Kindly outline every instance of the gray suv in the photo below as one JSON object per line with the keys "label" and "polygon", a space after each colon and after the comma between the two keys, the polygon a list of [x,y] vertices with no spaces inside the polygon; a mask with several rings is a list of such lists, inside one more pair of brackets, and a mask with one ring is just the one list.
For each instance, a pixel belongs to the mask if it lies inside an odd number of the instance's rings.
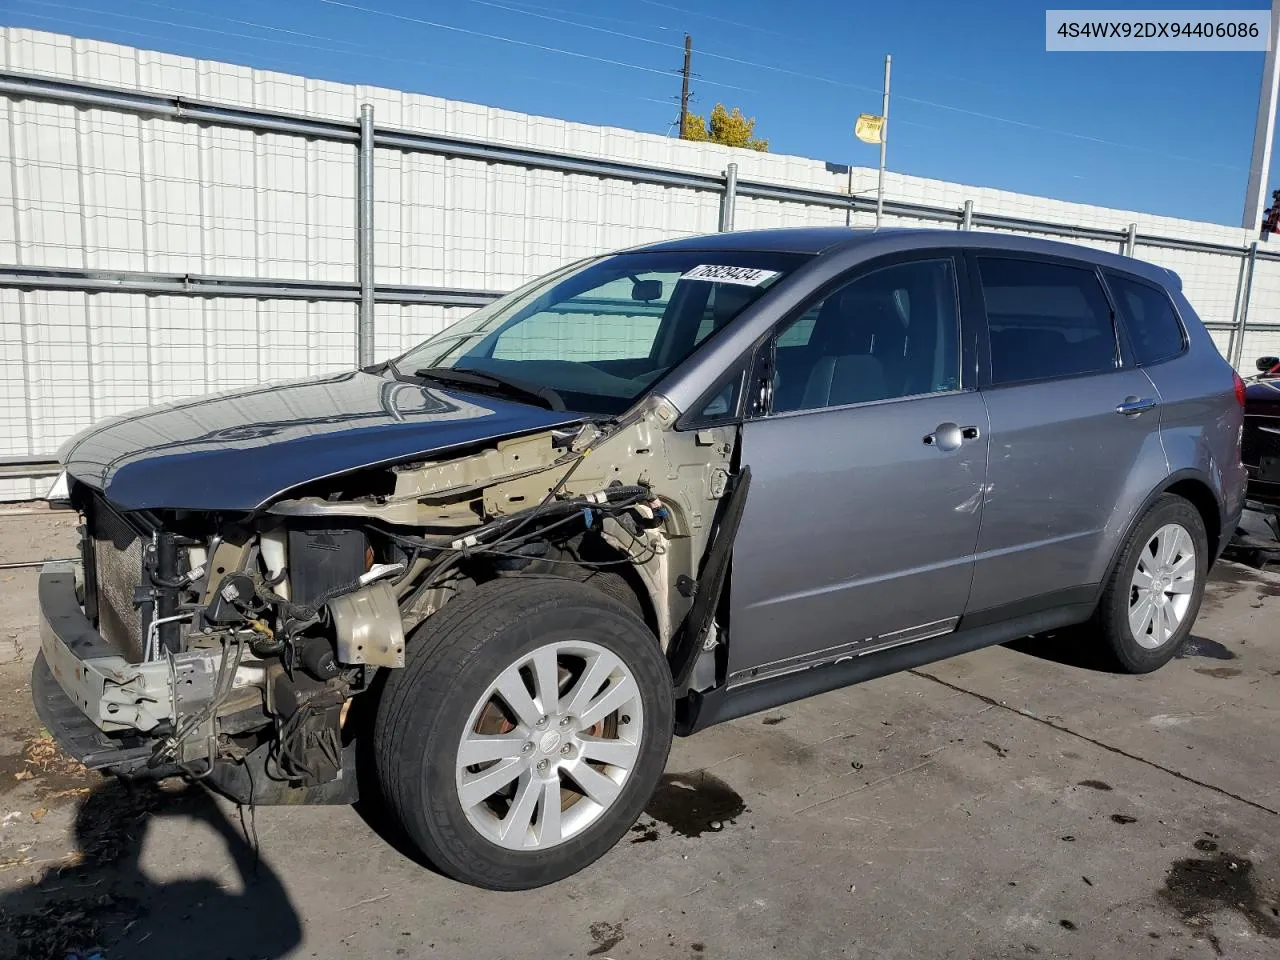
{"label": "gray suv", "polygon": [[1126,672],[1148,672],[1167,662],[1189,637],[1209,569],[1237,524],[1246,477],[1239,457],[1244,385],[1218,353],[1169,270],[1084,248],[1006,235],[942,231],[803,229],[692,237],[583,261],[529,284],[378,367],[160,406],[95,426],[61,450],[65,472],[49,495],[84,514],[81,562],[46,566],[39,583],[43,647],[31,683],[38,713],[65,748],[90,766],[132,777],[187,776],[244,803],[346,803],[375,792],[425,856],[452,877],[501,890],[531,887],[567,876],[606,852],[638,818],[662,774],[672,735],[1013,638],[1069,627]]}

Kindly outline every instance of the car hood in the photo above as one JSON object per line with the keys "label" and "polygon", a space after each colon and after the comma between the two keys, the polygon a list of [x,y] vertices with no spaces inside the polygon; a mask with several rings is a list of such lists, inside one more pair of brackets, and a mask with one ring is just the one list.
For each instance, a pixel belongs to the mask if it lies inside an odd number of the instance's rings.
{"label": "car hood", "polygon": [[300,484],[375,465],[413,459],[522,433],[582,422],[583,414],[553,411],[493,397],[398,380],[360,370],[204,397],[146,409],[98,424],[68,441],[58,455],[70,476],[97,489],[121,509],[255,510]]}

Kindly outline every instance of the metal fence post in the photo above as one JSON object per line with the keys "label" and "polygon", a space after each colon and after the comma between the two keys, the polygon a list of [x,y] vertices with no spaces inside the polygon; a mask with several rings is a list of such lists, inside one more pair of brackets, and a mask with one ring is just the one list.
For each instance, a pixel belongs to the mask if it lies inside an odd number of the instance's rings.
{"label": "metal fence post", "polygon": [[373,105],[366,103],[361,106],[358,157],[358,205],[357,268],[360,291],[360,303],[357,321],[357,365],[362,368],[372,364],[374,352],[374,233],[373,229],[374,211],[374,136]]}
{"label": "metal fence post", "polygon": [[964,231],[968,231],[972,229],[973,208],[973,199],[968,199],[964,201],[962,217],[960,229]]}
{"label": "metal fence post", "polygon": [[1258,247],[1258,241],[1253,241],[1250,246],[1246,263],[1236,336],[1230,361],[1235,368],[1239,369],[1242,358],[1252,288]]}
{"label": "metal fence post", "polygon": [[721,206],[719,232],[731,232],[734,228],[734,219],[736,200],[738,166],[736,162],[730,162],[726,167],[724,189]]}
{"label": "metal fence post", "polygon": [[1128,257],[1133,257],[1134,255],[1137,236],[1137,223],[1132,223],[1128,226],[1123,246],[1123,254]]}

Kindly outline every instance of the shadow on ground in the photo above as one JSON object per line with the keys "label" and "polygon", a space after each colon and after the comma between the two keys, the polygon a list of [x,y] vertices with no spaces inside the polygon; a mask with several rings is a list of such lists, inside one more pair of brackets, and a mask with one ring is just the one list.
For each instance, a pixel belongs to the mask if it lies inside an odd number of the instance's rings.
{"label": "shadow on ground", "polygon": [[[34,960],[100,952],[104,960],[137,956],[180,957],[186,960],[281,957],[301,941],[300,921],[277,875],[265,861],[260,861],[238,826],[231,824],[202,787],[165,789],[111,780],[96,788],[80,803],[75,820],[76,851],[46,870],[38,881],[0,896],[0,956]],[[156,882],[141,869],[140,856],[148,829],[160,818],[179,818],[208,824],[222,840],[239,877],[224,876],[223,883],[211,877]],[[173,851],[184,858],[191,852]]]}
{"label": "shadow on ground", "polygon": [[1120,672],[1099,648],[1099,644],[1082,632],[1084,628],[1075,628],[1052,633],[1024,637],[1003,644],[1009,649],[1044,660],[1072,667],[1103,673],[1113,673]]}
{"label": "shadow on ground", "polygon": [[[1068,630],[1059,633],[1030,636],[1011,641],[1004,645],[1009,649],[1063,665],[1105,673],[1123,673],[1107,655],[1100,645],[1076,630]],[[1214,660],[1234,660],[1238,655],[1220,642],[1192,634],[1174,657],[1180,660],[1194,658]]]}

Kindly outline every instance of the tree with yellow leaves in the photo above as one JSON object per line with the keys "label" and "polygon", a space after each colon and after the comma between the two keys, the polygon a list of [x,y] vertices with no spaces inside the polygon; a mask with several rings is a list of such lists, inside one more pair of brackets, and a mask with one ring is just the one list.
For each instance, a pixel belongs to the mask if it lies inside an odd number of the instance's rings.
{"label": "tree with yellow leaves", "polygon": [[684,139],[692,141],[711,142],[728,146],[768,152],[769,140],[758,139],[753,136],[756,118],[744,116],[740,108],[735,106],[730,112],[722,103],[717,103],[711,112],[709,120],[691,112],[686,115]]}

